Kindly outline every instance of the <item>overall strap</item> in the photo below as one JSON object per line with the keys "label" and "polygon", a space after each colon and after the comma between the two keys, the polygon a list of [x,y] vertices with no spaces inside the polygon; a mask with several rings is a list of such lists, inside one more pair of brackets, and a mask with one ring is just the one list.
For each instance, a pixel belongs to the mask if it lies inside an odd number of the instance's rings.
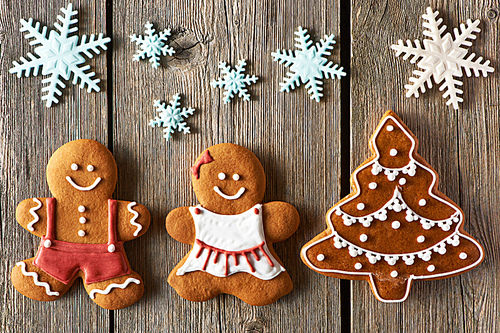
{"label": "overall strap", "polygon": [[109,245],[114,244],[116,244],[117,240],[116,229],[116,215],[117,201],[113,199],[108,199],[108,243]]}
{"label": "overall strap", "polygon": [[53,240],[55,239],[55,221],[54,217],[55,213],[55,198],[46,198],[47,212],[47,223],[46,238]]}

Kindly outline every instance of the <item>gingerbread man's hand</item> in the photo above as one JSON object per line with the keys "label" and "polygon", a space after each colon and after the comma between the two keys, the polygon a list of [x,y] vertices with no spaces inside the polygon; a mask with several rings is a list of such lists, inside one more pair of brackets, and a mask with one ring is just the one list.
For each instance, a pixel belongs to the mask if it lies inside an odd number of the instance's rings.
{"label": "gingerbread man's hand", "polygon": [[36,236],[41,237],[46,234],[47,217],[46,202],[46,198],[31,198],[21,201],[17,207],[16,212],[16,218],[18,222],[21,226],[29,231]]}
{"label": "gingerbread man's hand", "polygon": [[263,204],[263,220],[266,239],[272,243],[280,242],[288,238],[297,230],[299,223],[299,215],[295,207],[285,202],[280,202],[276,201]]}
{"label": "gingerbread man's hand", "polygon": [[135,202],[123,201],[117,200],[117,232],[119,240],[124,242],[127,241],[132,240],[141,236],[146,232],[150,224],[150,214],[146,207]]}
{"label": "gingerbread man's hand", "polygon": [[188,244],[193,244],[195,240],[195,231],[194,222],[191,214],[188,207],[180,207],[173,210],[167,215],[166,220],[166,228],[168,233],[175,239],[180,242]]}

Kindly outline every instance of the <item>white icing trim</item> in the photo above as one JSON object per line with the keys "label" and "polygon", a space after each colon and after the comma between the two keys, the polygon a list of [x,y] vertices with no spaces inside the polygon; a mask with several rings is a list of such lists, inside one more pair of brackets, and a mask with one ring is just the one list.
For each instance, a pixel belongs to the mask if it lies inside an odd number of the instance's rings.
{"label": "white icing trim", "polygon": [[139,217],[139,213],[131,208],[137,204],[136,202],[132,202],[127,205],[127,210],[134,215],[131,219],[130,221],[130,225],[131,224],[137,228],[135,232],[133,233],[134,237],[137,237],[139,233],[142,229],[142,225],[134,221]]}
{"label": "white icing trim", "polygon": [[245,187],[241,187],[236,194],[231,196],[224,193],[220,190],[218,186],[214,186],[214,188],[213,188],[215,192],[225,199],[230,200],[234,200],[238,199],[242,196],[246,189]]}
{"label": "white icing trim", "polygon": [[21,267],[21,271],[24,276],[31,276],[33,279],[36,286],[44,287],[45,291],[48,296],[59,296],[59,292],[57,292],[51,291],[50,285],[46,282],[40,282],[38,279],[38,274],[35,272],[27,272],[26,269],[26,263],[24,262],[19,262],[15,265]]}
{"label": "white icing trim", "polygon": [[135,283],[139,285],[140,284],[140,280],[133,278],[128,278],[124,283],[120,284],[113,283],[107,286],[105,290],[98,289],[94,289],[89,292],[89,298],[94,299],[96,293],[105,295],[109,294],[112,289],[115,288],[125,289],[131,282]]}
{"label": "white icing trim", "polygon": [[33,201],[38,204],[37,206],[33,207],[29,210],[29,212],[33,217],[34,218],[27,226],[28,230],[33,231],[35,230],[33,226],[33,225],[39,221],[39,216],[35,212],[42,207],[42,205],[41,201],[37,198],[33,198]]}
{"label": "white icing trim", "polygon": [[66,180],[76,189],[82,191],[88,191],[92,190],[98,185],[101,180],[101,177],[96,178],[96,179],[93,184],[89,185],[91,186],[83,187],[78,185],[74,182],[70,176],[66,176]]}

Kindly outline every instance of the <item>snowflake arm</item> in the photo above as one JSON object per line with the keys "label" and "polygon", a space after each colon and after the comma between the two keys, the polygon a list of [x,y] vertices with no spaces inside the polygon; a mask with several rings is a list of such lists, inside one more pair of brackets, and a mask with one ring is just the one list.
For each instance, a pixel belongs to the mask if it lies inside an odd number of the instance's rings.
{"label": "snowflake arm", "polygon": [[310,39],[309,33],[308,35],[307,30],[308,29],[303,29],[303,28],[299,26],[298,29],[294,34],[298,36],[294,39],[297,43],[294,45],[303,52],[307,52],[312,44],[314,43],[308,39]]}
{"label": "snowflake arm", "polygon": [[70,2],[67,9],[63,8],[61,8],[62,13],[63,11],[64,17],[58,14],[57,19],[62,22],[62,26],[57,22],[54,23],[54,25],[59,32],[60,32],[60,36],[64,36],[67,37],[72,33],[78,31],[78,27],[71,27],[71,25],[78,23],[78,19],[72,19],[70,18],[78,13],[78,12],[72,10],[72,5]]}
{"label": "snowflake arm", "polygon": [[245,60],[239,60],[234,70],[224,62],[220,62],[218,67],[223,75],[223,77],[216,80],[212,80],[211,83],[212,87],[217,88],[224,89],[223,96],[223,100],[225,104],[229,103],[236,94],[245,101],[250,101],[250,96],[246,87],[257,82],[258,78],[254,75],[250,76],[244,74],[246,64]]}
{"label": "snowflake arm", "polygon": [[281,51],[279,49],[275,52],[270,53],[274,59],[273,60],[279,62],[277,63],[282,64],[286,67],[290,67],[289,66],[294,64],[296,58],[293,51],[289,50],[285,50]]}
{"label": "snowflake arm", "polygon": [[51,107],[53,103],[57,104],[59,101],[56,96],[62,96],[62,91],[57,87],[59,86],[62,90],[67,86],[59,79],[59,75],[57,73],[53,73],[47,78],[42,80],[42,84],[49,83],[42,88],[42,93],[47,92],[47,94],[42,97],[42,101],[46,100],[46,107]]}
{"label": "snowflake arm", "polygon": [[166,56],[167,54],[171,56],[175,53],[174,49],[166,44],[171,33],[171,29],[166,29],[157,34],[151,23],[147,22],[145,25],[145,36],[130,35],[131,42],[135,42],[139,48],[133,56],[133,61],[138,61],[147,57],[153,68],[158,68],[160,65],[160,55]]}
{"label": "snowflake arm", "polygon": [[423,31],[424,35],[429,37],[436,43],[441,43],[442,39],[441,35],[446,29],[446,25],[443,25],[441,28],[439,27],[443,21],[442,18],[436,19],[440,13],[438,11],[434,12],[432,10],[429,6],[427,9],[427,13],[422,15],[422,18],[428,21],[423,23],[423,27],[428,29]]}
{"label": "snowflake arm", "polygon": [[89,40],[87,43],[87,36],[83,34],[80,44],[76,49],[78,53],[83,53],[89,58],[93,58],[93,54],[89,51],[93,51],[96,55],[100,54],[100,47],[103,51],[108,49],[105,44],[110,42],[111,40],[109,37],[103,38],[103,34],[101,32],[98,36],[97,40],[95,40],[95,35],[93,34],[89,35]]}
{"label": "snowflake arm", "polygon": [[191,116],[195,110],[191,107],[187,107],[180,108],[180,98],[179,94],[175,94],[168,105],[157,100],[154,101],[154,105],[159,113],[159,116],[155,116],[155,118],[151,120],[148,125],[152,127],[164,127],[164,136],[167,141],[171,138],[176,129],[184,134],[190,133],[190,128],[184,120]]}

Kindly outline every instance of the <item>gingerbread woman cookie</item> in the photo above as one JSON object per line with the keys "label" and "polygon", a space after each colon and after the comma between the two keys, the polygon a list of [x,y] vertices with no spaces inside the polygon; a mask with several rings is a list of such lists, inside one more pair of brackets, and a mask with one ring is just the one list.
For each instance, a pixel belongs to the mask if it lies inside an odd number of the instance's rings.
{"label": "gingerbread woman cookie", "polygon": [[134,303],[143,295],[144,287],[143,282],[139,274],[131,270],[123,248],[123,242],[142,236],[148,229],[150,222],[150,214],[144,206],[136,203],[111,199],[117,180],[117,167],[113,156],[105,146],[93,140],[77,140],[68,143],[57,149],[50,159],[47,168],[47,181],[54,198],[33,198],[22,201],[17,208],[16,217],[21,226],[42,239],[36,256],[17,263],[12,272],[11,277],[15,288],[24,295],[35,300],[46,301],[53,301],[61,297],[79,276],[83,279],[85,288],[92,300],[100,306],[107,309],[121,309]]}
{"label": "gingerbread woman cookie", "polygon": [[191,169],[193,187],[200,204],[194,207],[180,207],[169,213],[166,219],[166,227],[169,234],[178,241],[192,245],[192,249],[177,265],[169,275],[168,282],[180,296],[192,301],[206,301],[222,293],[231,294],[252,305],[266,305],[274,302],[291,291],[293,286],[290,278],[273,248],[272,244],[289,238],[298,228],[299,214],[293,206],[284,202],[261,203],[264,196],[266,181],[263,167],[255,155],[245,148],[234,144],[225,143],[210,147],[201,154]]}
{"label": "gingerbread woman cookie", "polygon": [[458,275],[476,267],[484,259],[484,252],[480,244],[464,230],[464,213],[454,202],[438,190],[438,174],[417,152],[418,142],[416,138],[394,112],[388,111],[383,117],[370,141],[370,148],[374,155],[359,166],[351,176],[352,192],[327,212],[326,219],[328,228],[304,246],[301,252],[302,259],[307,266],[321,274],[334,277],[368,281],[377,299],[383,302],[399,302],[407,299],[413,280],[436,280]]}

